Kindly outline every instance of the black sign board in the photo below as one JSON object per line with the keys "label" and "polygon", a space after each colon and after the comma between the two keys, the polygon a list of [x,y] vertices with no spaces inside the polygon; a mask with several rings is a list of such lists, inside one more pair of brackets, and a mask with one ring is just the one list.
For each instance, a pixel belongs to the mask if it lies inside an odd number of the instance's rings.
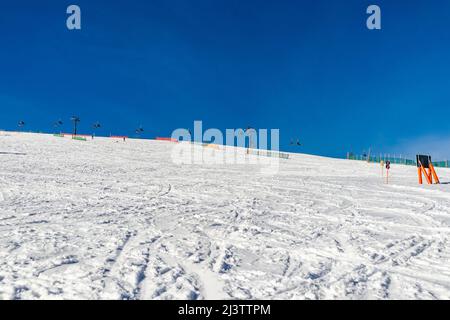
{"label": "black sign board", "polygon": [[421,164],[424,168],[429,168],[429,166],[431,162],[431,156],[427,155],[417,155],[416,157],[417,167],[420,167]]}

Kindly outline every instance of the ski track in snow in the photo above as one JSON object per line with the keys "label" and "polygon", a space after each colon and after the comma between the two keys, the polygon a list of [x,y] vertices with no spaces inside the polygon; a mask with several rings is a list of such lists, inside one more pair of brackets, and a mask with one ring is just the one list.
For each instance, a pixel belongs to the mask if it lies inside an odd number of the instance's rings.
{"label": "ski track in snow", "polygon": [[[280,162],[280,172],[273,176],[260,174],[260,167],[253,165],[175,165],[170,157],[173,144],[159,141],[130,140],[125,143],[105,138],[84,142],[38,134],[0,133],[0,299],[450,299],[450,184],[418,186],[415,167],[392,165],[390,185],[382,183],[379,165],[298,154]],[[437,168],[442,182],[450,182],[450,170]]]}

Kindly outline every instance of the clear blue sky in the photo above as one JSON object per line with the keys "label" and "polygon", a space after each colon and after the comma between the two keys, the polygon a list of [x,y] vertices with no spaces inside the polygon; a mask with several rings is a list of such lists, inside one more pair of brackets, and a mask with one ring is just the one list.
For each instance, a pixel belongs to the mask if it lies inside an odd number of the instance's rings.
{"label": "clear blue sky", "polygon": [[[24,1],[2,2],[0,10],[0,129],[16,129],[18,120],[25,120],[28,130],[52,132],[52,122],[62,119],[70,131],[69,117],[76,113],[81,119],[80,130],[89,134],[92,123],[99,120],[103,126],[99,134],[131,134],[140,124],[145,128],[145,137],[168,136],[176,128],[191,128],[194,120],[202,120],[207,128],[236,128],[250,126],[257,128],[280,128],[282,149],[331,156],[344,156],[347,151],[361,152],[371,146],[377,152],[414,152],[407,150],[414,141],[445,139],[449,137],[450,101],[450,6],[449,0],[415,1],[311,0],[307,1],[259,0],[124,0]],[[369,31],[366,27],[366,7],[375,3],[382,8],[382,31]],[[80,5],[82,12],[82,31],[69,31],[66,27],[66,7],[71,4]],[[289,146],[290,138],[301,138],[304,146],[298,149]]]}

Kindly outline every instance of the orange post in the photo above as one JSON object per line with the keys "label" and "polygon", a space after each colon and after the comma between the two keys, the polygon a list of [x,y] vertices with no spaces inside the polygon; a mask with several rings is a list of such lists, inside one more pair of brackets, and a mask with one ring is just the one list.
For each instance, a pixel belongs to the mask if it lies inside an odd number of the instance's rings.
{"label": "orange post", "polygon": [[432,176],[437,184],[440,184],[440,182],[436,172],[433,165],[432,164],[432,163],[429,164],[430,168],[430,177]]}
{"label": "orange post", "polygon": [[420,167],[418,167],[418,172],[419,184],[423,184],[422,172],[422,168]]}

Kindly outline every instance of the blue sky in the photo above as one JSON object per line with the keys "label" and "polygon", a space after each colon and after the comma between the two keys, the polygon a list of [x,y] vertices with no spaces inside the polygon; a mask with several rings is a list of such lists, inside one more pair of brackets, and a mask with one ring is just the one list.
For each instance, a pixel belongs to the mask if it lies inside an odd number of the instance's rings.
{"label": "blue sky", "polygon": [[[2,4],[0,11],[0,129],[16,129],[18,120],[25,120],[27,130],[52,132],[52,123],[59,119],[65,121],[65,131],[70,130],[69,117],[75,114],[81,118],[80,130],[89,133],[94,122],[99,121],[103,126],[99,134],[131,134],[141,124],[145,130],[145,137],[169,136],[175,128],[192,128],[194,120],[202,120],[204,128],[280,128],[281,149],[330,156],[343,157],[348,150],[359,153],[371,146],[374,152],[406,153],[423,152],[439,153],[439,157],[450,157],[450,27],[450,3],[446,0],[420,1],[360,1],[206,0],[187,0],[45,1],[17,0]],[[71,4],[80,5],[82,12],[82,31],[69,31],[66,27],[66,7]],[[382,31],[371,31],[366,28],[366,8],[371,4],[380,5],[382,12]],[[296,148],[289,146],[290,139],[299,137],[304,147]]]}

